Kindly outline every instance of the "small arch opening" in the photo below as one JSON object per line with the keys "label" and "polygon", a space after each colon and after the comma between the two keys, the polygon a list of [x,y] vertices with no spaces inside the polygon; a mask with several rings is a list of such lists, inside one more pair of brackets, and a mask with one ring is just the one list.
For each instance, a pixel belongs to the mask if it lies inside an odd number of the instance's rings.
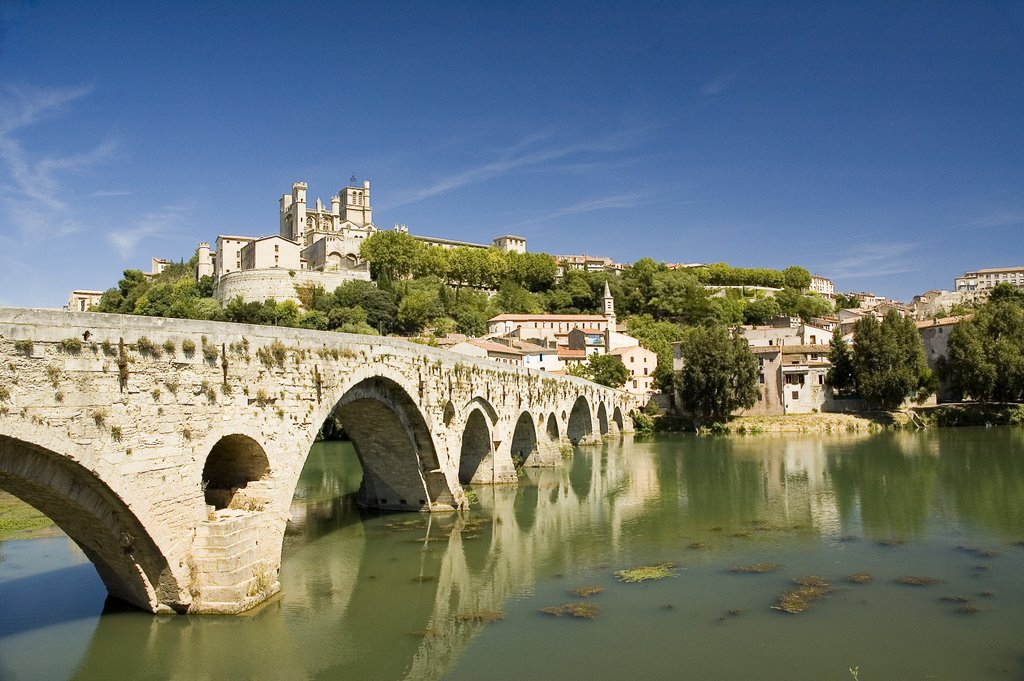
{"label": "small arch opening", "polygon": [[480,410],[474,410],[470,415],[463,433],[459,464],[459,483],[468,484],[478,477],[485,461],[490,457],[492,446],[489,430],[486,419]]}
{"label": "small arch opening", "polygon": [[245,494],[240,492],[248,487],[249,483],[257,481],[269,474],[269,462],[262,447],[250,437],[242,435],[228,435],[217,442],[211,450],[204,466],[202,479],[206,503],[218,510],[228,508],[245,508],[252,505],[247,503]]}

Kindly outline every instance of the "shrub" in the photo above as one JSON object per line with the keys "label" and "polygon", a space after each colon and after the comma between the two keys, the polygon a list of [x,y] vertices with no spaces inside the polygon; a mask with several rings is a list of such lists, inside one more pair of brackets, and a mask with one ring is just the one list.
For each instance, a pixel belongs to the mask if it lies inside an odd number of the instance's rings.
{"label": "shrub", "polygon": [[46,369],[46,374],[48,379],[54,388],[58,388],[60,384],[61,371],[60,368],[54,365],[49,365]]}
{"label": "shrub", "polygon": [[80,354],[82,347],[82,341],[75,337],[71,337],[62,340],[58,342],[59,349],[68,354]]}
{"label": "shrub", "polygon": [[145,336],[140,336],[136,342],[136,347],[141,354],[155,357],[159,357],[161,354],[160,348],[152,341]]}
{"label": "shrub", "polygon": [[176,348],[175,344],[173,340],[168,339],[163,342],[162,346],[163,350],[169,355],[173,356],[175,354]]}
{"label": "shrub", "polygon": [[112,439],[116,442],[120,442],[123,436],[122,429],[118,426],[111,426],[110,431]]}
{"label": "shrub", "polygon": [[24,355],[31,355],[33,350],[34,344],[32,340],[17,340],[14,344],[15,351]]}
{"label": "shrub", "polygon": [[191,358],[194,354],[196,350],[196,346],[195,342],[189,339],[182,340],[181,346],[183,354],[187,357]]}

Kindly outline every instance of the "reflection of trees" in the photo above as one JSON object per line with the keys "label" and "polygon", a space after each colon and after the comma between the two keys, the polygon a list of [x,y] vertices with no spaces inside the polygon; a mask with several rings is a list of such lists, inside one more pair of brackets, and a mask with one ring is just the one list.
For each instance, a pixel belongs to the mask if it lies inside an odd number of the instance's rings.
{"label": "reflection of trees", "polygon": [[858,504],[864,533],[875,539],[918,537],[924,534],[938,470],[938,462],[934,457],[925,455],[904,455],[900,447],[901,436],[882,433],[864,445],[830,456],[828,470],[833,483],[841,517],[848,523],[855,515]]}
{"label": "reflection of trees", "polygon": [[1010,538],[1019,538],[1024,531],[1024,432],[1016,428],[999,428],[995,429],[967,429],[948,434],[942,441],[940,478],[943,488],[951,498],[961,518],[971,521]]}

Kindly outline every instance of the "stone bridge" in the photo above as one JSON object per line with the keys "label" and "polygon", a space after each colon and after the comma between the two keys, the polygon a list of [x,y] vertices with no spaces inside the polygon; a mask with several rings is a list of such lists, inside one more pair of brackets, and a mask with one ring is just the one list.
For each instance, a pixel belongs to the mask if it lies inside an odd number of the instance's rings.
{"label": "stone bridge", "polygon": [[364,472],[359,503],[373,509],[452,512],[468,505],[463,484],[516,483],[518,466],[558,466],[564,446],[593,443],[631,430],[635,396],[578,379],[541,373],[468,358],[396,339],[237,324],[100,314],[0,308],[0,486],[51,517],[86,552],[111,595],[152,612],[241,612],[278,592],[282,541],[297,480],[311,446],[325,422],[339,420],[354,445]]}

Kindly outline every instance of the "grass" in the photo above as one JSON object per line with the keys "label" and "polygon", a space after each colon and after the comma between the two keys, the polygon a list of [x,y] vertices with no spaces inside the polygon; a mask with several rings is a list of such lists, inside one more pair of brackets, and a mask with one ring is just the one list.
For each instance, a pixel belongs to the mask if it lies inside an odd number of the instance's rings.
{"label": "grass", "polygon": [[925,586],[943,583],[945,580],[929,576],[909,575],[898,578],[898,582],[905,585],[916,586]]}
{"label": "grass", "polygon": [[831,587],[825,578],[819,576],[811,575],[793,579],[798,588],[782,592],[773,608],[791,614],[801,613],[810,608],[813,602],[823,599],[831,592]]}
{"label": "grass", "polygon": [[730,569],[730,572],[741,574],[759,574],[771,572],[781,569],[783,566],[780,564],[772,562],[767,562],[763,563],[758,563],[734,567]]}
{"label": "grass", "polygon": [[617,571],[614,574],[616,578],[625,583],[637,583],[647,581],[664,579],[673,575],[673,570],[676,564],[669,562],[665,562],[659,564],[643,566],[638,566]]}
{"label": "grass", "polygon": [[22,538],[45,529],[55,528],[53,521],[33,507],[23,502],[15,496],[0,491],[0,541],[15,538]]}
{"label": "grass", "polygon": [[605,591],[604,587],[594,586],[581,586],[570,590],[570,594],[579,597],[585,598],[599,594]]}
{"label": "grass", "polygon": [[539,611],[548,615],[559,617],[565,615],[582,619],[595,619],[601,610],[593,603],[579,602],[572,602],[557,606],[543,608]]}
{"label": "grass", "polygon": [[504,613],[499,611],[483,610],[475,612],[459,613],[455,615],[455,621],[463,623],[490,623],[502,620],[504,619]]}

